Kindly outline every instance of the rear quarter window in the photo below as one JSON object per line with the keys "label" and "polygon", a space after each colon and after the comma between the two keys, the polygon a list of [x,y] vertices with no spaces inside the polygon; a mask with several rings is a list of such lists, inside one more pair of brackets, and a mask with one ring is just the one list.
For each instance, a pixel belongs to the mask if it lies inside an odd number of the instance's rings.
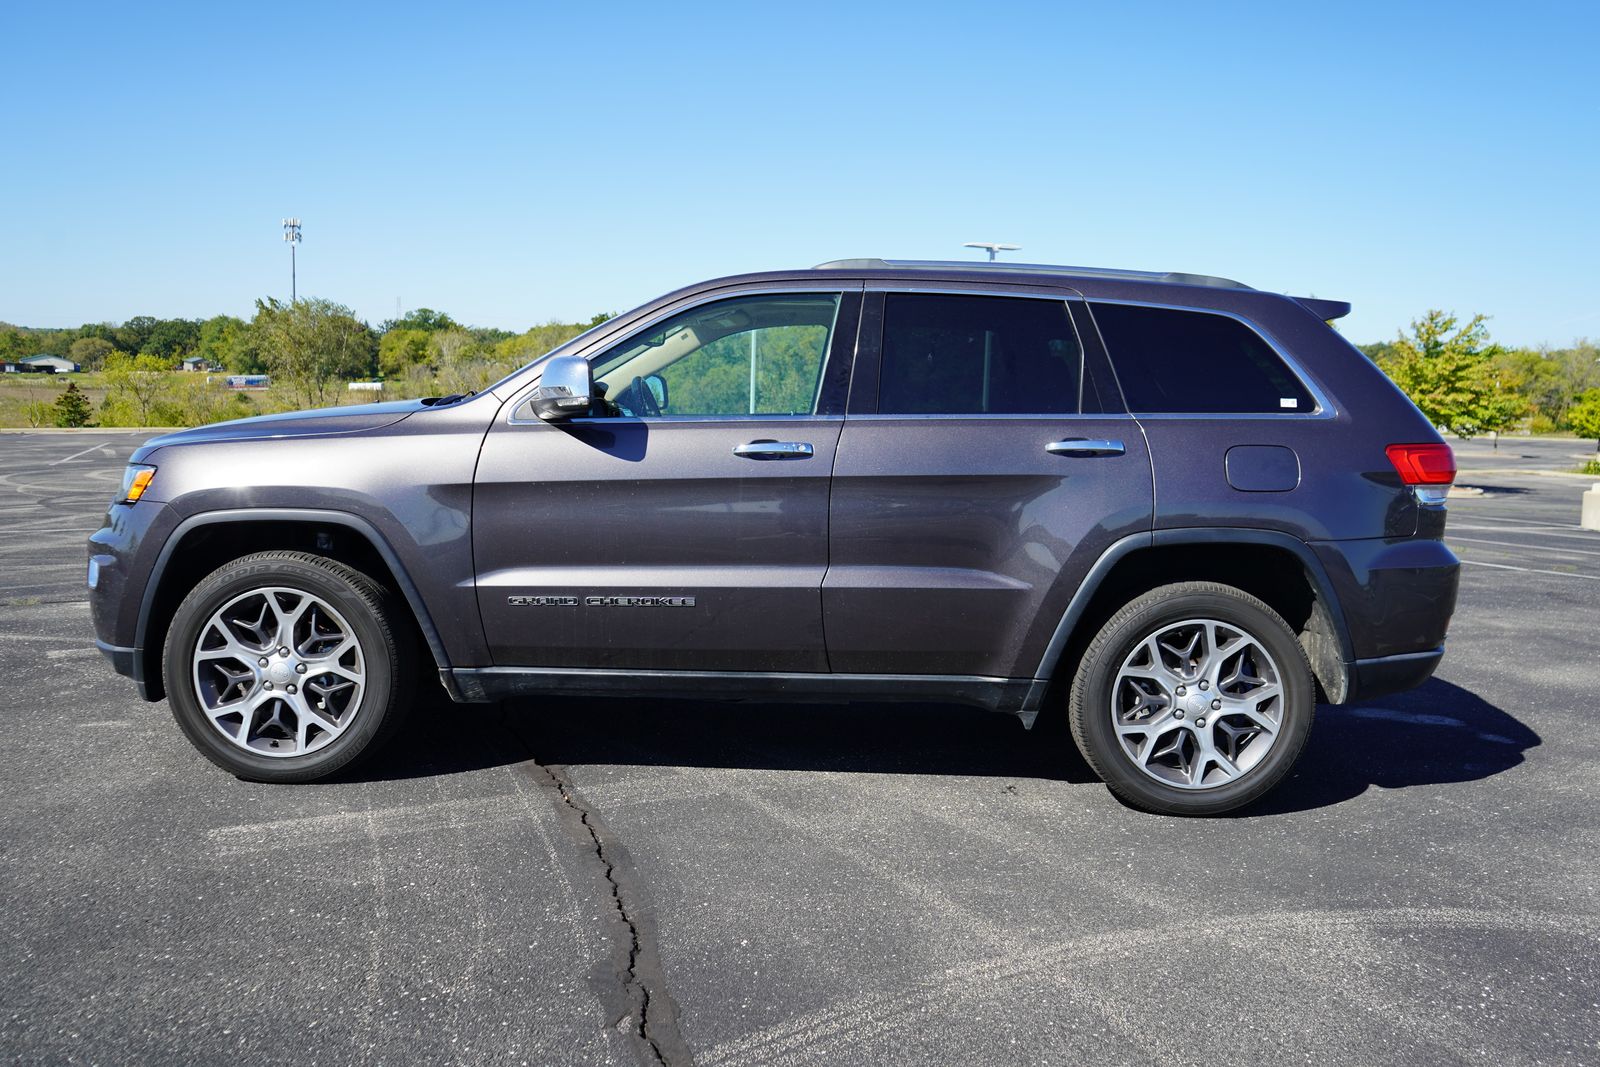
{"label": "rear quarter window", "polygon": [[1216,313],[1094,302],[1090,309],[1103,338],[1131,413],[1229,414],[1301,414],[1315,412],[1317,405],[1306,386],[1257,332],[1239,320]]}

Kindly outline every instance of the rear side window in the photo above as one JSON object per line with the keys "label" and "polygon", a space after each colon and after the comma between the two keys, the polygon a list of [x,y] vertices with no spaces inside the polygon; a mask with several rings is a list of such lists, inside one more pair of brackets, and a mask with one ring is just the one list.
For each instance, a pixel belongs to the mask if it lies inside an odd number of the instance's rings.
{"label": "rear side window", "polygon": [[1076,413],[1079,409],[1083,354],[1064,302],[1057,300],[979,296],[889,293],[885,301],[878,411],[887,414],[983,414]]}
{"label": "rear side window", "polygon": [[1102,303],[1093,303],[1090,308],[1104,340],[1131,413],[1285,414],[1314,412],[1317,406],[1306,387],[1262,337],[1242,322],[1224,315],[1182,310]]}

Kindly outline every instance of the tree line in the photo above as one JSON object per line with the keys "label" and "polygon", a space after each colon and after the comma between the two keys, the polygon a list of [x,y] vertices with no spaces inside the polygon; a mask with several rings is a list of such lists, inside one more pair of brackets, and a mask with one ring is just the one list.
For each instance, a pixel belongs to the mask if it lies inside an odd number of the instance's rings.
{"label": "tree line", "polygon": [[1564,349],[1507,348],[1491,341],[1487,317],[1481,314],[1463,322],[1458,315],[1432,309],[1392,341],[1358,347],[1384,370],[1438,428],[1461,438],[1526,429],[1534,433],[1571,432],[1582,438],[1595,438],[1600,453],[1600,348],[1585,338]]}
{"label": "tree line", "polygon": [[[103,375],[107,391],[97,410],[85,416],[86,399],[79,394],[29,416],[66,425],[193,425],[255,413],[257,402],[201,375],[173,373],[183,360],[193,355],[228,373],[270,373],[274,383],[271,410],[324,406],[347,398],[347,381],[382,378],[387,396],[400,398],[476,391],[610,316],[602,313],[585,322],[548,322],[521,332],[462,325],[445,313],[422,307],[374,327],[337,302],[314,298],[285,303],[271,298],[257,301],[253,318],[165,319],[139,315],[120,324],[99,323],[63,330],[27,329],[0,322],[0,359],[19,359],[42,353],[60,355]],[[1357,347],[1382,368],[1441,430],[1463,438],[1522,429],[1537,433],[1570,432],[1600,441],[1600,348],[1586,339],[1562,349],[1507,348],[1492,341],[1484,314],[1467,319],[1432,309],[1393,340]],[[775,374],[786,362],[776,358],[765,364]]]}
{"label": "tree line", "polygon": [[[250,321],[223,314],[207,319],[162,319],[139,315],[120,324],[87,324],[70,330],[29,329],[0,322],[0,360],[17,360],[38,354],[59,355],[102,375],[107,392],[94,416],[103,425],[192,425],[255,413],[257,402],[246,394],[231,392],[205,374],[175,374],[185,359],[197,356],[219,372],[272,376],[271,410],[326,406],[347,398],[349,381],[382,379],[387,396],[400,398],[476,391],[610,316],[602,313],[583,323],[548,322],[520,332],[462,325],[445,313],[422,307],[374,327],[337,302],[314,298],[285,302],[270,298],[259,300]],[[81,426],[82,395],[29,416],[35,420]]]}

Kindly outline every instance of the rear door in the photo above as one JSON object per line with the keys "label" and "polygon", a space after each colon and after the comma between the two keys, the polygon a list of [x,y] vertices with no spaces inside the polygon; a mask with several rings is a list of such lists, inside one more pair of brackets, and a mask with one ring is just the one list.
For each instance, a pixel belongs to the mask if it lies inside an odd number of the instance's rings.
{"label": "rear door", "polygon": [[852,290],[831,286],[764,290],[689,300],[590,358],[597,381],[607,386],[611,410],[554,424],[539,420],[519,397],[486,436],[475,484],[473,537],[479,603],[494,664],[515,666],[774,672],[826,671],[819,590],[827,562],[828,493],[856,336],[860,283]]}
{"label": "rear door", "polygon": [[1122,409],[1098,344],[1086,355],[1075,319],[1076,296],[1061,290],[920,292],[869,288],[863,313],[861,352],[834,470],[829,568],[822,590],[829,661],[834,672],[1031,678],[1077,584],[1106,546],[1129,533],[1151,529],[1151,466],[1139,426]]}

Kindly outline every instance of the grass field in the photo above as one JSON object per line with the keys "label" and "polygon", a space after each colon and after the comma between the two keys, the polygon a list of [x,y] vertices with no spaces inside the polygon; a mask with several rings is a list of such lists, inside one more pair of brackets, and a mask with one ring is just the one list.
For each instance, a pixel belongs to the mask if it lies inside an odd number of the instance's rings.
{"label": "grass field", "polygon": [[[94,414],[92,422],[101,424],[102,405],[109,391],[103,375],[98,373],[50,374],[0,374],[0,428],[25,428],[54,425],[51,415],[45,412],[42,423],[30,415],[29,406],[36,404],[52,405],[71,381],[88,397]],[[271,387],[240,392],[249,399],[249,407],[241,406],[236,413],[228,407],[227,418],[285,410],[292,405],[286,390]],[[335,404],[354,404],[383,399],[383,394],[340,392],[334,399]],[[175,372],[172,377],[175,387],[191,376]],[[221,375],[214,373],[213,378],[220,381]]]}

